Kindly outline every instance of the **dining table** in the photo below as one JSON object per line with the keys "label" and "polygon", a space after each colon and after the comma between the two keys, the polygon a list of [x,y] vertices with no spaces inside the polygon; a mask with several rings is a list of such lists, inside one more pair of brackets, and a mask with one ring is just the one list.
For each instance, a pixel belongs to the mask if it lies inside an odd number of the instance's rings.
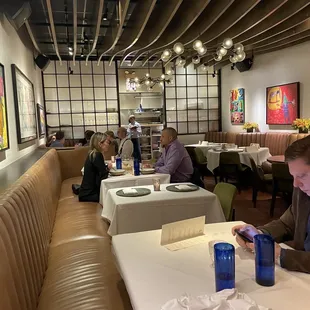
{"label": "dining table", "polygon": [[267,158],[267,161],[271,163],[285,163],[285,156],[283,155],[274,155],[276,156],[271,156]]}
{"label": "dining table", "polygon": [[[123,190],[122,188],[115,188],[109,190],[103,207],[101,216],[110,223],[108,234],[112,236],[122,234],[158,229],[162,227],[162,225],[173,222],[201,216],[206,216],[206,223],[213,223],[226,221],[222,208],[217,196],[213,193],[190,183],[175,183],[171,184],[161,184],[160,191],[154,191],[153,185],[131,187],[131,189],[142,189],[151,191],[146,196],[130,197],[120,196],[119,192]],[[171,190],[176,187],[184,186],[189,185],[197,188],[192,191],[183,191]]]}
{"label": "dining table", "polygon": [[[231,233],[232,227],[244,222],[227,222],[223,223],[208,224],[204,226],[205,242],[175,251],[171,251],[161,244],[161,229],[157,230],[114,236],[112,238],[112,247],[120,273],[124,281],[134,310],[160,310],[169,301],[179,299],[183,296],[198,296],[205,295],[209,296],[215,292],[215,272],[212,263],[208,243],[213,240],[221,240],[235,246],[235,286],[239,293],[246,295],[260,305],[273,310],[289,310],[293,309],[304,310],[309,309],[310,281],[310,275],[302,273],[289,271],[277,265],[275,267],[275,285],[268,287],[257,284],[255,280],[255,254],[243,249],[236,243],[235,238]],[[280,247],[288,247],[282,243]]]}

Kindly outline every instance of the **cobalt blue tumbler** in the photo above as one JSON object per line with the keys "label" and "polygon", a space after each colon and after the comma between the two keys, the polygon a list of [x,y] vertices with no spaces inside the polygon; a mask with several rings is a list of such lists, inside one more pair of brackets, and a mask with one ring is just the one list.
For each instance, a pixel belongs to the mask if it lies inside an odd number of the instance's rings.
{"label": "cobalt blue tumbler", "polygon": [[215,276],[215,280],[216,292],[220,291],[224,289],[228,289],[235,288],[235,249],[233,245],[228,243],[216,243],[214,246],[214,256]]}
{"label": "cobalt blue tumbler", "polygon": [[138,159],[135,159],[134,162],[134,175],[136,176],[140,175],[140,164]]}
{"label": "cobalt blue tumbler", "polygon": [[258,234],[254,236],[255,254],[255,264],[256,282],[263,286],[273,286],[275,283],[275,251],[274,242],[273,238],[269,235],[263,234]]}
{"label": "cobalt blue tumbler", "polygon": [[121,157],[117,157],[116,160],[116,169],[122,169],[122,158]]}

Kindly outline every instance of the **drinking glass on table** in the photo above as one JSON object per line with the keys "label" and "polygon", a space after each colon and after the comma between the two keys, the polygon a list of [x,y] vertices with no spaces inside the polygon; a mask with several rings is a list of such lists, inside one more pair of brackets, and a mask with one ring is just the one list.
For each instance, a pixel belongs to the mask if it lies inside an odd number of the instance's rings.
{"label": "drinking glass on table", "polygon": [[154,191],[160,191],[160,179],[158,178],[154,178],[153,181]]}
{"label": "drinking glass on table", "polygon": [[211,261],[211,267],[214,268],[214,245],[218,243],[223,243],[226,241],[222,240],[212,240],[210,241],[209,241],[208,245],[209,249],[209,253]]}

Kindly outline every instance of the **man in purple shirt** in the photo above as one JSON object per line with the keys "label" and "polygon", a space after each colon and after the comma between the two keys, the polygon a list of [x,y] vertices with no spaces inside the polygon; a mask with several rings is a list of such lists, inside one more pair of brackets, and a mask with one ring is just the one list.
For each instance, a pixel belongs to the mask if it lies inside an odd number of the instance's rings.
{"label": "man in purple shirt", "polygon": [[171,183],[185,182],[189,182],[193,174],[193,167],[191,159],[188,153],[184,147],[177,138],[177,133],[174,128],[168,127],[163,130],[160,140],[161,146],[164,148],[161,156],[155,165],[156,172],[161,173],[166,173],[171,175]]}

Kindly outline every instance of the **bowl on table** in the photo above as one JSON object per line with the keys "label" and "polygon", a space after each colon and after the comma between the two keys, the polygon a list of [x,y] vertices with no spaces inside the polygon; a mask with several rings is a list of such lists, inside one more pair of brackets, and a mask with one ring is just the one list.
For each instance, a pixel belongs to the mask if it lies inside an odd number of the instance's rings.
{"label": "bowl on table", "polygon": [[117,176],[124,175],[126,171],[125,169],[112,169],[111,168],[110,173],[112,176]]}
{"label": "bowl on table", "polygon": [[141,174],[151,174],[155,173],[155,169],[153,168],[148,168],[144,167],[140,170]]}

